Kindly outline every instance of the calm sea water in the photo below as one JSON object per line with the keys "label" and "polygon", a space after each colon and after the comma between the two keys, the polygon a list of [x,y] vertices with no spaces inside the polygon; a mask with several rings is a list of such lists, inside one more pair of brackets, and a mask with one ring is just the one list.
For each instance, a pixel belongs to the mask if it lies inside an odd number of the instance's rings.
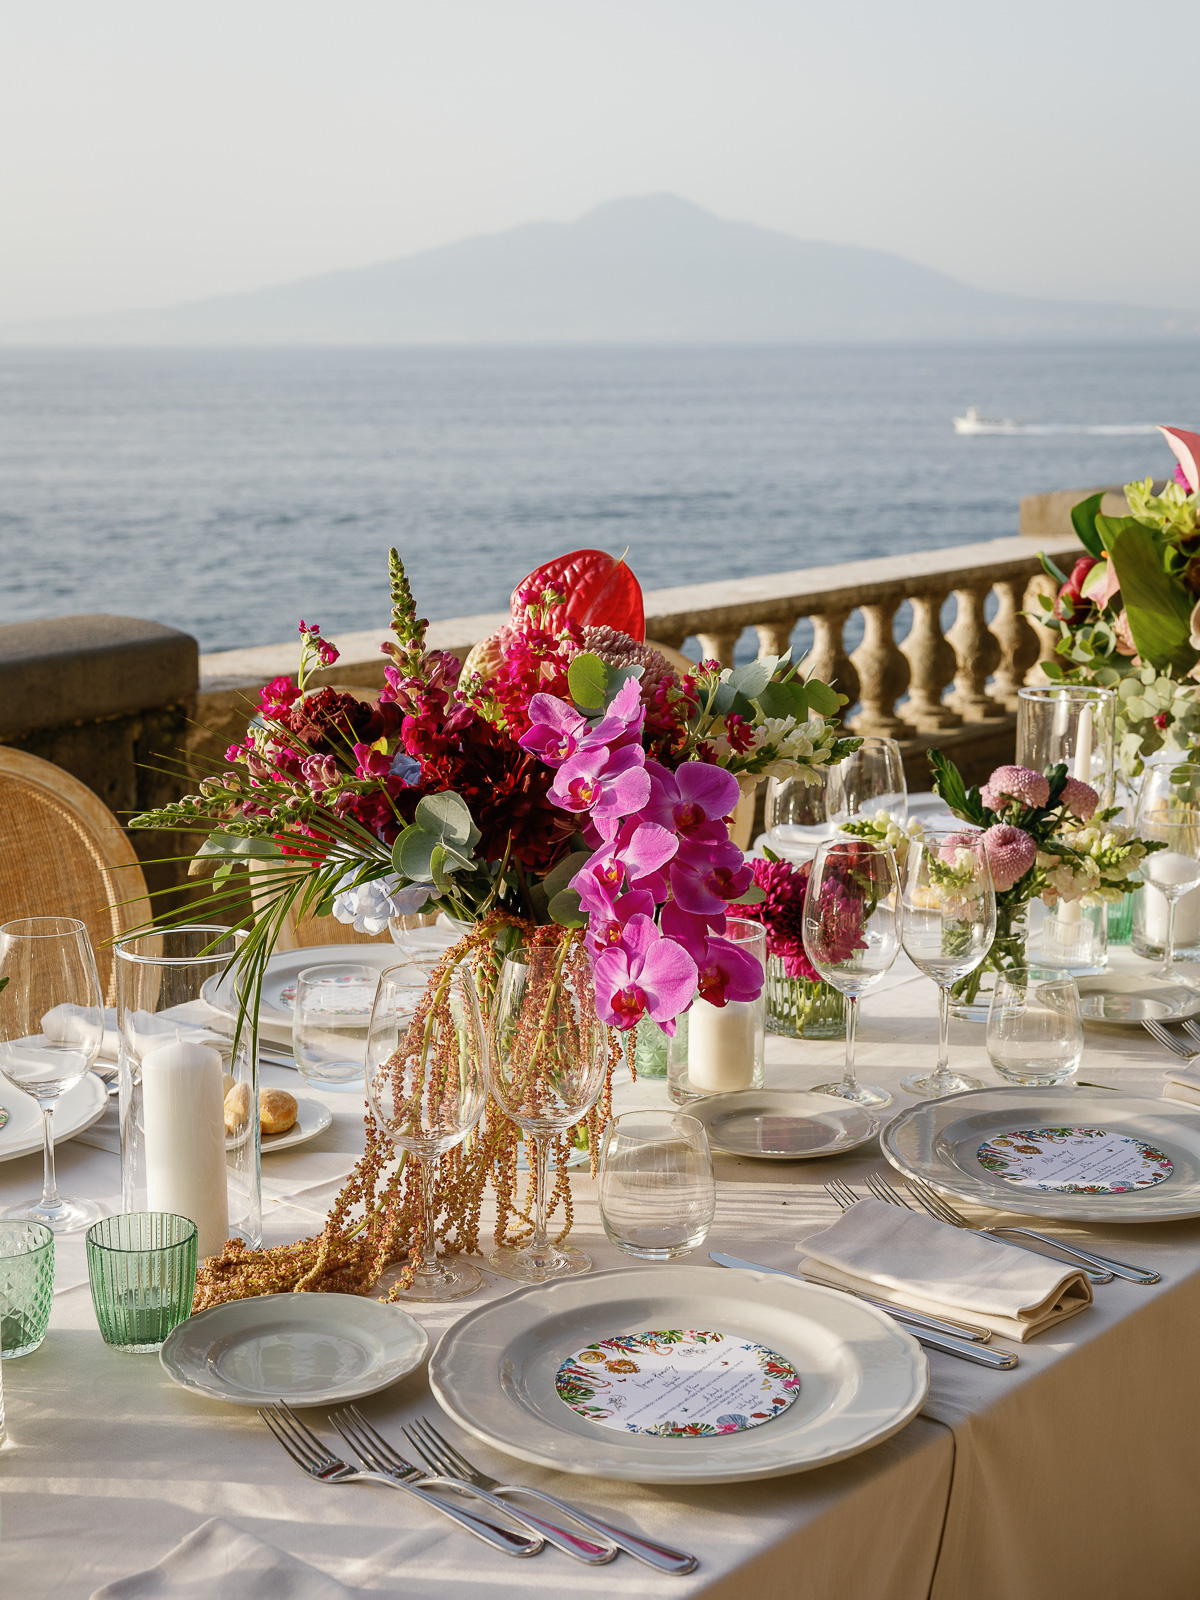
{"label": "calm sea water", "polygon": [[301,615],[332,632],[386,624],[386,549],[400,547],[425,614],[433,618],[505,607],[512,584],[541,560],[582,545],[624,550],[647,589],[1014,535],[1020,495],[1168,472],[1173,461],[1157,436],[1054,433],[960,439],[950,419],[968,405],[1041,424],[1114,425],[1167,421],[1200,428],[1200,364],[1195,343],[1147,347],[623,348],[219,351],[0,351],[0,621],[100,610],[154,618],[194,632],[205,651],[289,639]]}

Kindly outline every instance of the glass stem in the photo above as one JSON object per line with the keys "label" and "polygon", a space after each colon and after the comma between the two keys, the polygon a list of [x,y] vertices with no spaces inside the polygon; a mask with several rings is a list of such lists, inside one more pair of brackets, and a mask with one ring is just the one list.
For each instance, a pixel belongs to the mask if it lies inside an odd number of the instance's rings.
{"label": "glass stem", "polygon": [[937,1065],[934,1076],[935,1083],[941,1085],[948,1076],[949,1026],[950,1013],[949,1008],[949,989],[939,983],[939,1049]]}
{"label": "glass stem", "polygon": [[435,1181],[437,1166],[437,1157],[421,1156],[421,1175],[424,1225],[423,1246],[423,1256],[420,1270],[423,1276],[437,1276],[439,1272],[437,1258],[435,1232],[436,1211],[435,1200]]}
{"label": "glass stem", "polygon": [[1177,896],[1170,896],[1168,901],[1166,939],[1161,974],[1162,978],[1173,979],[1175,975],[1174,966],[1174,937]]}
{"label": "glass stem", "polygon": [[535,1183],[534,1226],[533,1235],[528,1248],[531,1255],[541,1259],[549,1253],[546,1225],[546,1193],[548,1158],[548,1150],[545,1135],[528,1133],[527,1137],[533,1148]]}
{"label": "glass stem", "polygon": [[842,1084],[843,1089],[850,1092],[856,1092],[858,1087],[856,1078],[855,1057],[855,1036],[858,1000],[856,996],[848,995],[846,1011],[846,1042],[844,1074]]}
{"label": "glass stem", "polygon": [[44,1180],[41,1206],[47,1210],[57,1210],[62,1203],[57,1191],[53,1131],[53,1102],[46,1102],[41,1105],[43,1124],[44,1158]]}

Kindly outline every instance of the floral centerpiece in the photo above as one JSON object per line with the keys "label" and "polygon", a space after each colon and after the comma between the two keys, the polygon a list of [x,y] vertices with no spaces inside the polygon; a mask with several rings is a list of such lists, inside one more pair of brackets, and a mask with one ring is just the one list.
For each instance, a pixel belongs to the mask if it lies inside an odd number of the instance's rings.
{"label": "floral centerpiece", "polygon": [[951,987],[953,1014],[972,1021],[985,1018],[996,973],[1025,964],[1028,904],[1039,897],[1053,907],[1060,902],[1111,903],[1123,898],[1129,878],[1147,854],[1163,846],[1140,840],[1114,820],[1119,808],[1100,809],[1096,790],[1069,775],[1063,763],[1042,774],[1024,766],[1004,765],[996,769],[982,787],[967,788],[956,766],[938,750],[929,752],[934,775],[933,788],[954,815],[982,831],[982,842],[994,884],[997,914],[995,938],[985,962]]}
{"label": "floral centerpiece", "polygon": [[762,857],[753,862],[754,881],[765,897],[755,910],[765,927],[767,947],[766,1024],[767,1032],[803,1038],[840,1038],[845,1036],[845,996],[822,980],[809,959],[803,944],[803,908],[812,863],[794,866],[766,848]]}
{"label": "floral centerpiece", "polygon": [[[510,622],[473,650],[464,666],[444,652],[429,651],[401,560],[391,552],[392,638],[384,644],[386,685],[375,704],[311,683],[312,672],[337,660],[316,625],[301,624],[301,673],[268,683],[244,741],[228,748],[227,765],[181,802],[138,818],[135,826],[199,831],[198,859],[215,869],[205,915],[233,914],[245,902],[233,869],[252,862],[255,914],[237,958],[247,1016],[285,917],[329,912],[365,932],[382,932],[392,917],[440,911],[468,930],[435,970],[415,1026],[445,999],[447,969],[469,961],[486,1006],[502,955],[520,943],[560,948],[563,972],[589,971],[591,1002],[614,1042],[648,1017],[669,1035],[697,994],[717,1006],[761,992],[759,965],[724,934],[730,908],[762,897],[728,827],[743,773],[819,781],[820,770],[855,748],[828,720],[845,700],[819,681],[803,679],[787,653],[730,669],[708,661],[681,675],[646,640],[640,587],[626,565],[599,551],[577,551],[530,574],[511,596]],[[389,1141],[368,1112],[366,1152],[319,1238],[248,1260],[234,1249],[206,1264],[198,1303],[269,1289],[366,1286],[407,1249],[415,1261],[424,1243],[421,1198],[403,1171],[387,1172]],[[447,1248],[475,1249],[482,1189],[491,1181],[499,1197],[498,1243],[530,1226],[530,1203],[515,1199],[517,1130],[491,1100],[480,1133],[445,1161],[434,1213]],[[570,1226],[567,1135],[560,1140],[556,1192]],[[173,919],[196,917],[194,901]]]}
{"label": "floral centerpiece", "polygon": [[1156,497],[1151,479],[1124,485],[1130,515],[1112,518],[1101,513],[1102,494],[1094,495],[1072,508],[1072,524],[1085,550],[1067,575],[1044,553],[1041,562],[1060,587],[1054,599],[1041,595],[1041,620],[1059,629],[1058,661],[1042,663],[1050,680],[1087,683],[1116,690],[1118,766],[1127,781],[1137,780],[1145,758],[1164,746],[1185,752],[1200,741],[1200,698],[1196,685],[1200,664],[1200,435],[1173,428],[1161,429],[1179,461],[1173,478]]}

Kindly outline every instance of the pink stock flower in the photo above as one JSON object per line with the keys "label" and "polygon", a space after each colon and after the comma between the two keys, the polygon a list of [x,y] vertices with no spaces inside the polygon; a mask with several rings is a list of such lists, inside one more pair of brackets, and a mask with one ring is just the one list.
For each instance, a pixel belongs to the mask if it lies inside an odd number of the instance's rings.
{"label": "pink stock flower", "polygon": [[273,719],[278,717],[280,713],[291,707],[301,694],[299,687],[287,676],[282,675],[276,677],[261,688],[259,698],[259,710],[266,716]]}
{"label": "pink stock flower", "polygon": [[363,778],[386,777],[391,771],[391,757],[369,745],[356,742],[352,748],[356,761],[356,775]]}
{"label": "pink stock flower", "polygon": [[671,939],[664,938],[649,917],[632,916],[620,944],[607,949],[594,960],[597,1012],[602,1021],[624,1032],[634,1027],[643,1015],[648,1015],[670,1035],[675,1032],[675,1019],[691,1001],[697,982],[697,966],[691,956]]}
{"label": "pink stock flower", "polygon": [[1045,805],[1049,797],[1049,782],[1044,775],[1028,768],[1016,765],[1002,765],[994,771],[980,792],[982,803],[995,813],[1001,811],[1007,802],[1014,801],[1024,807],[1037,808]]}
{"label": "pink stock flower", "polygon": [[995,889],[999,893],[1011,888],[1030,870],[1036,859],[1037,847],[1032,837],[1023,830],[1009,824],[995,824],[983,833],[983,843],[991,871]]}
{"label": "pink stock flower", "polygon": [[704,916],[725,912],[728,902],[738,899],[752,883],[752,869],[745,861],[741,851],[727,838],[717,845],[692,844],[682,838],[669,869],[669,880],[673,896],[683,910]]}
{"label": "pink stock flower", "polygon": [[644,768],[644,756],[640,747],[631,745],[610,751],[607,747],[581,751],[560,767],[549,790],[549,799],[561,809],[573,812],[587,812],[597,819],[606,818],[617,819],[640,811],[650,798],[651,781]]}
{"label": "pink stock flower", "polygon": [[1062,805],[1074,816],[1084,822],[1090,820],[1099,805],[1099,795],[1089,784],[1070,776],[1066,781],[1061,800]]}
{"label": "pink stock flower", "polygon": [[654,760],[646,762],[652,785],[650,801],[643,814],[649,819],[672,829],[691,839],[720,842],[728,836],[723,820],[737,806],[740,792],[736,778],[723,768],[700,761],[686,762],[673,773]]}
{"label": "pink stock flower", "polygon": [[341,782],[342,776],[334,757],[328,755],[309,756],[300,762],[303,779],[317,797]]}

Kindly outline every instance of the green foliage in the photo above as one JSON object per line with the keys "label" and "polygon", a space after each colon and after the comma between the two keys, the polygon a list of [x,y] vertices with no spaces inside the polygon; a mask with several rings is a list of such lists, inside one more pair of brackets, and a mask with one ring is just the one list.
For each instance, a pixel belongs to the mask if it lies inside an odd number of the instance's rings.
{"label": "green foliage", "polygon": [[472,870],[476,865],[474,849],[480,838],[466,802],[453,791],[423,797],[418,803],[413,822],[399,834],[392,848],[392,862],[397,873],[412,883],[434,882],[440,892],[447,892],[450,877],[456,872]]}
{"label": "green foliage", "polygon": [[1077,536],[1087,552],[1098,558],[1103,555],[1105,547],[1103,540],[1096,526],[1096,520],[1104,495],[1104,490],[1076,504],[1071,511],[1071,521]]}
{"label": "green foliage", "polygon": [[931,749],[927,754],[933,774],[932,788],[954,814],[977,826],[986,827],[989,822],[977,786],[967,789],[958,768],[939,749]]}
{"label": "green foliage", "polygon": [[1153,496],[1153,479],[1139,480],[1125,485],[1124,492],[1134,518],[1140,522],[1158,530],[1170,541],[1192,538],[1198,533],[1197,520],[1200,509],[1200,495],[1190,494],[1179,484],[1173,481],[1167,483],[1161,496]]}
{"label": "green foliage", "polygon": [[1112,519],[1097,516],[1120,582],[1122,599],[1135,644],[1143,661],[1185,673],[1195,663],[1196,653],[1189,643],[1191,598],[1181,581],[1164,571],[1162,545],[1159,536],[1134,518]]}
{"label": "green foliage", "polygon": [[567,927],[583,927],[587,925],[588,917],[582,910],[579,894],[575,891],[567,888],[560,891],[550,899],[548,909],[550,917],[556,924]]}
{"label": "green foliage", "polygon": [[573,658],[568,667],[568,688],[577,709],[586,716],[600,712],[605,708],[610,669],[600,658],[591,652],[583,652]]}
{"label": "green foliage", "polygon": [[1039,559],[1045,572],[1060,586],[1066,583],[1067,576],[1043,550],[1039,555]]}

